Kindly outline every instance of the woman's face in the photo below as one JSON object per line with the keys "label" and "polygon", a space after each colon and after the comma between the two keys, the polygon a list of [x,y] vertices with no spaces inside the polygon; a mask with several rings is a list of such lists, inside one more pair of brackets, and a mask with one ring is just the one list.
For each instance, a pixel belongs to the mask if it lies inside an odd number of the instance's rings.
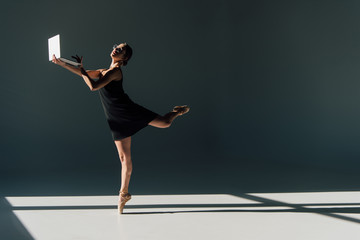
{"label": "woman's face", "polygon": [[126,44],[124,43],[122,43],[118,45],[114,45],[113,50],[110,55],[114,60],[122,60],[124,59],[125,49]]}

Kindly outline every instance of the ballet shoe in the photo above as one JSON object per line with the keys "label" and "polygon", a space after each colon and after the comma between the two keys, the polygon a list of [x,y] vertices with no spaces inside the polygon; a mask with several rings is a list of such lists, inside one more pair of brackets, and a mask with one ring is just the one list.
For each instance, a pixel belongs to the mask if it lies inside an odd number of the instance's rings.
{"label": "ballet shoe", "polygon": [[176,106],[173,108],[173,112],[178,112],[180,116],[181,115],[186,114],[188,111],[189,113],[190,107],[186,106],[188,105],[184,105],[182,106]]}
{"label": "ballet shoe", "polygon": [[131,198],[131,194],[127,192],[119,192],[119,193],[118,210],[119,214],[123,214],[123,210],[125,206],[126,202],[128,202]]}

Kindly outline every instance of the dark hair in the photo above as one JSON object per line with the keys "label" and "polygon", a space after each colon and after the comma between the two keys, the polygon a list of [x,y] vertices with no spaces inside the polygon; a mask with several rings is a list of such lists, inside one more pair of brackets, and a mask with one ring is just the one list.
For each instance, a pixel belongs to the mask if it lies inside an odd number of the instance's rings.
{"label": "dark hair", "polygon": [[124,47],[125,51],[124,56],[125,60],[122,61],[123,66],[126,66],[128,62],[132,56],[133,52],[132,48],[127,44]]}

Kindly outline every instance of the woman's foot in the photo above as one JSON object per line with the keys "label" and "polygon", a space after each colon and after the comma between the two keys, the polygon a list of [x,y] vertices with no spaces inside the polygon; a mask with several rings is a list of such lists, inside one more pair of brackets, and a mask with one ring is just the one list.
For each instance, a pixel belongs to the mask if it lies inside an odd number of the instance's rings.
{"label": "woman's foot", "polygon": [[119,214],[122,214],[123,212],[124,207],[127,201],[128,202],[131,198],[131,194],[127,192],[121,192],[119,193],[118,210]]}
{"label": "woman's foot", "polygon": [[173,108],[173,112],[176,112],[180,114],[178,115],[182,115],[187,113],[188,111],[189,113],[190,107],[186,106],[188,105],[184,105],[182,106],[176,106]]}

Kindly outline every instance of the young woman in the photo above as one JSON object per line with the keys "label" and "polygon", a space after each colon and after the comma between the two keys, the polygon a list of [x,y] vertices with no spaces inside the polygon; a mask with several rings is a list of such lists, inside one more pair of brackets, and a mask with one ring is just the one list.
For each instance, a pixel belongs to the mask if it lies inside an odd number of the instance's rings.
{"label": "young woman", "polygon": [[126,66],[132,55],[132,49],[127,43],[122,43],[114,46],[110,55],[112,60],[109,69],[87,70],[84,69],[82,63],[82,57],[73,57],[81,64],[80,68],[69,65],[53,56],[52,62],[82,77],[85,82],[91,91],[99,91],[100,97],[107,121],[111,131],[115,144],[117,148],[122,167],[121,174],[121,187],[119,192],[118,211],[122,215],[125,203],[131,199],[131,195],[128,191],[130,178],[132,171],[132,164],[130,148],[131,148],[131,136],[143,128],[149,125],[159,128],[166,128],[170,126],[175,118],[186,113],[191,109],[187,106],[175,106],[172,111],[162,116],[155,113],[133,102],[124,91],[122,86],[123,78],[121,67]]}

